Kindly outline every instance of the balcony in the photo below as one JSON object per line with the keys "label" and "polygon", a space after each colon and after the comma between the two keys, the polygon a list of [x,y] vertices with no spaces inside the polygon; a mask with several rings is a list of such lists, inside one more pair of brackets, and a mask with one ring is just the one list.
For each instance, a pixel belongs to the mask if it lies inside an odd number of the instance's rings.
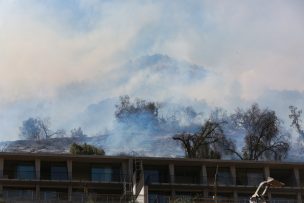
{"label": "balcony", "polygon": [[[199,166],[175,166],[175,172],[174,176],[170,176],[168,167],[152,166],[144,166],[144,171],[145,183],[146,185],[153,184],[161,184],[165,183],[166,184],[171,183],[170,180],[174,180],[173,184],[186,185],[209,185],[213,186],[215,184],[222,186],[230,186],[234,184],[234,181],[229,168],[225,167],[219,168],[216,175],[216,167],[211,167],[207,168],[207,176],[203,176],[202,172],[202,168]],[[251,176],[249,173],[248,177],[250,180]]]}
{"label": "balcony", "polygon": [[18,188],[4,187],[3,190],[3,198],[5,199],[9,199],[11,201],[25,201],[23,200],[29,201],[35,199],[36,195],[35,188]]}
{"label": "balcony", "polygon": [[164,166],[144,166],[144,174],[145,184],[149,185],[150,184],[168,183],[170,182],[168,170],[168,167]]}
{"label": "balcony", "polygon": [[38,196],[37,196],[34,188],[28,189],[30,188],[3,188],[3,199],[7,202],[13,202],[11,203],[19,202],[24,202],[51,203],[49,202],[58,203],[67,203],[65,202],[82,203],[92,202],[101,203],[126,203],[129,201],[121,199],[121,194],[100,194],[92,192],[86,194],[82,192],[73,192],[71,195],[71,201],[69,201],[69,195],[67,189],[42,188]]}
{"label": "balcony", "polygon": [[68,180],[68,173],[67,166],[65,162],[43,162],[42,160],[41,165],[41,175],[40,173],[41,180],[54,180],[63,181]]}
{"label": "balcony", "polygon": [[295,195],[290,195],[278,194],[272,193],[271,202],[274,203],[297,203],[297,196]]}
{"label": "balcony", "polygon": [[99,164],[79,163],[73,163],[72,176],[72,180],[75,181],[84,181],[110,183],[115,183],[122,182],[126,180],[128,180],[127,174],[123,174],[121,170],[119,165],[103,165]]}
{"label": "balcony", "polygon": [[219,167],[218,169],[215,167],[207,167],[207,175],[208,185],[212,185],[217,184],[217,185],[226,186],[233,185],[233,178],[230,171],[230,168],[226,167]]}
{"label": "balcony", "polygon": [[252,192],[248,193],[250,192],[243,193],[245,192],[242,192],[238,193],[238,202],[241,203],[249,203],[249,200],[250,198],[254,193],[256,189],[255,187],[253,190],[252,188]]}
{"label": "balcony", "polygon": [[36,178],[35,163],[33,162],[7,161],[5,161],[3,175],[3,179],[8,179],[27,180],[35,180]]}
{"label": "balcony", "polygon": [[[176,192],[178,193],[174,196],[170,196],[169,194],[149,194],[148,199],[148,203],[235,203],[234,199],[230,197],[231,198],[221,197],[216,198],[218,199],[214,199],[211,197],[203,197],[202,194],[185,192]],[[245,203],[245,201],[243,202],[238,202],[241,203]]]}
{"label": "balcony", "polygon": [[270,169],[270,177],[271,177],[279,181],[284,183],[286,185],[283,187],[296,187],[297,185],[295,177],[295,173],[294,173],[293,169]]}
{"label": "balcony", "polygon": [[68,191],[67,189],[45,188],[41,188],[40,191],[40,200],[48,201],[63,200],[68,200]]}
{"label": "balcony", "polygon": [[246,186],[258,186],[261,182],[265,180],[263,168],[257,169],[241,168],[237,168],[236,171],[236,183],[237,185]]}
{"label": "balcony", "polygon": [[160,191],[152,191],[151,193],[151,190],[148,194],[148,202],[151,203],[170,203],[171,194],[170,192]]}
{"label": "balcony", "polygon": [[201,167],[191,166],[192,167],[182,166],[176,166],[175,169],[175,183],[182,184],[200,184],[202,183],[201,178]]}
{"label": "balcony", "polygon": [[71,196],[71,202],[87,203],[88,202],[108,203],[123,203],[127,202],[127,201],[123,199],[122,192],[120,189],[115,189],[117,190],[111,189],[100,189],[94,188],[96,189],[78,188],[73,188]]}

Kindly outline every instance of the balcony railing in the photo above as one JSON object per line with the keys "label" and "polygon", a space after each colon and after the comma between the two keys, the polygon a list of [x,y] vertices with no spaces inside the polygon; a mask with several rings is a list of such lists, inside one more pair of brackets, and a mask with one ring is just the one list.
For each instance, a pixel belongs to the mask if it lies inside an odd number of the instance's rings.
{"label": "balcony railing", "polygon": [[3,179],[10,179],[27,180],[33,180],[37,179],[36,172],[33,170],[5,170],[3,174],[2,180]]}
{"label": "balcony railing", "polygon": [[[149,203],[235,203],[234,199],[230,198],[219,198],[215,199],[211,198],[195,197],[187,196],[176,196],[174,197],[161,195],[157,196],[153,195],[154,196],[149,196]],[[242,203],[244,202],[240,202],[238,203]]]}
{"label": "balcony railing", "polygon": [[43,191],[41,192],[40,193],[40,200],[68,200],[68,193],[66,192],[49,191]]}
{"label": "balcony railing", "polygon": [[198,175],[175,175],[174,177],[175,183],[182,184],[200,184],[203,182],[200,180],[200,176]]}
{"label": "balcony railing", "polygon": [[[177,196],[171,197],[173,196],[159,195],[149,195],[149,203],[249,203],[249,198],[251,197],[245,198],[240,198],[236,200],[235,200],[232,198],[219,197],[217,198],[212,198],[189,196]],[[297,201],[292,199],[290,200],[277,200],[273,199],[275,200],[265,201],[268,203],[297,203]]]}
{"label": "balcony railing", "polygon": [[12,203],[20,202],[49,203],[64,203],[64,202],[83,203],[91,202],[98,203],[132,203],[132,201],[122,198],[122,196],[117,194],[89,194],[87,195],[83,193],[72,193],[70,198],[70,202],[68,198],[69,198],[68,193],[52,191],[48,191],[40,192],[39,196],[37,199],[36,194],[33,190],[32,192],[27,194],[28,195],[21,195],[22,191],[18,192],[4,191],[3,194],[3,199],[5,202]]}
{"label": "balcony railing", "polygon": [[214,184],[221,186],[227,186],[234,185],[234,178],[232,176],[222,175],[221,176],[220,174],[215,177],[216,176],[208,176],[207,179],[208,185],[216,185]]}
{"label": "balcony railing", "polygon": [[44,172],[40,174],[40,180],[49,180],[64,181],[68,180],[68,173],[66,172],[60,172],[44,173]]}
{"label": "balcony railing", "polygon": [[149,184],[153,183],[151,184],[156,183],[170,183],[170,176],[168,175],[160,175],[148,174],[144,174],[145,182],[145,184],[149,185]]}
{"label": "balcony railing", "polygon": [[[28,192],[22,196],[22,192],[3,191],[3,199],[7,202],[11,203],[20,202],[47,203],[65,203],[69,202],[78,203],[84,203],[88,202],[97,203],[132,203],[137,202],[130,199],[124,199],[121,195],[115,194],[86,194],[79,192],[73,192],[71,195],[71,201],[68,200],[68,193],[60,192],[56,192],[48,191],[40,192],[40,198],[36,200],[36,194],[33,190],[31,194]],[[232,198],[219,197],[215,199],[213,198],[202,197],[180,196],[153,195],[152,195],[148,195],[148,203],[249,203],[249,198],[239,198],[237,201]],[[273,199],[275,200],[267,201],[267,203],[296,203],[297,201],[292,199],[290,200],[277,200]]]}
{"label": "balcony railing", "polygon": [[87,177],[83,177],[80,173],[79,175],[74,173],[73,172],[72,179],[74,181],[79,181],[84,182],[86,181],[104,183],[116,183],[129,182],[129,176],[128,174],[116,173],[100,173],[94,172],[96,173],[89,173]]}
{"label": "balcony railing", "polygon": [[12,201],[13,200],[17,201],[25,200],[32,200],[36,198],[36,192],[32,190],[3,190],[2,194],[3,198],[3,199],[7,200],[8,199]]}
{"label": "balcony railing", "polygon": [[[218,186],[232,186],[234,185],[248,187],[257,187],[261,182],[265,180],[263,176],[251,177],[249,177],[245,175],[239,175],[235,177],[235,178],[229,175],[224,175],[218,174],[217,177],[213,176],[209,176],[191,175],[176,175],[172,176],[166,175],[161,175],[145,174],[145,183],[146,185],[155,184],[182,184],[205,185],[214,186],[215,184]],[[284,186],[286,187],[298,187],[295,179],[291,180],[293,181],[286,182],[289,183]],[[171,180],[175,180],[172,183]]]}
{"label": "balcony railing", "polygon": [[149,185],[150,184],[155,184],[170,183],[170,180],[174,180],[174,184],[188,184],[207,185],[214,185],[214,184],[226,186],[224,185],[233,185],[234,181],[233,182],[233,177],[221,175],[218,175],[216,180],[214,176],[210,177],[211,176],[188,175],[183,175],[167,176],[161,175],[163,176],[155,175],[145,175],[145,184]]}
{"label": "balcony railing", "polygon": [[73,193],[71,197],[72,202],[83,203],[89,202],[112,203],[125,203],[129,201],[123,199],[121,195],[101,194],[92,194],[86,195],[82,193]]}
{"label": "balcony railing", "polygon": [[15,180],[28,181],[33,180],[38,181],[36,180],[49,181],[72,181],[89,182],[110,183],[129,182],[129,176],[128,174],[116,173],[100,173],[96,172],[87,174],[88,175],[73,173],[72,175],[72,179],[69,179],[69,176],[67,172],[60,172],[46,173],[42,172],[39,179],[38,176],[39,172],[31,171],[14,171],[16,170],[8,171],[6,170],[3,175],[0,179],[11,180]]}
{"label": "balcony railing", "polygon": [[265,180],[264,175],[265,174],[261,174],[259,175],[252,176],[244,175],[238,175],[236,178],[236,183],[237,185],[250,186],[258,186],[261,182]]}

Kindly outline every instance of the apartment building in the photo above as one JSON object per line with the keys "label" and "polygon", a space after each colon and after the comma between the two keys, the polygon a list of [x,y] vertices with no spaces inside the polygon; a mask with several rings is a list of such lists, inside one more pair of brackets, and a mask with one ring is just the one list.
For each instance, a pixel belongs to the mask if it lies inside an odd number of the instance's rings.
{"label": "apartment building", "polygon": [[[259,183],[268,177],[272,177],[286,184],[281,188],[271,188],[267,195],[269,202],[285,203],[300,202],[304,199],[304,163],[296,163],[261,161],[202,160],[196,159],[147,157],[113,156],[75,156],[67,154],[40,154],[18,153],[0,153],[0,186],[2,198],[5,202],[98,202],[111,203],[126,202],[153,203],[190,202],[247,202],[256,189]],[[215,201],[212,197],[217,196]]]}

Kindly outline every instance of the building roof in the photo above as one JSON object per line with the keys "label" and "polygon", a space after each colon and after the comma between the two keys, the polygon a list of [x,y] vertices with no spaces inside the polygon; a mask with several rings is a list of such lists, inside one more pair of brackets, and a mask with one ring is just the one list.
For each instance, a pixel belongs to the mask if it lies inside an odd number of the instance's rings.
{"label": "building roof", "polygon": [[276,161],[258,160],[260,161],[250,160],[229,160],[207,159],[191,159],[187,158],[161,157],[155,157],[121,156],[95,155],[74,155],[66,153],[67,154],[42,153],[21,153],[13,152],[15,153],[7,152],[0,152],[0,157],[19,160],[17,159],[28,160],[33,160],[37,158],[41,159],[54,160],[58,161],[67,159],[83,161],[92,162],[97,162],[102,160],[104,162],[117,162],[126,161],[130,159],[138,159],[143,161],[143,163],[159,164],[159,165],[171,163],[178,165],[201,165],[202,163],[205,165],[216,166],[218,163],[222,166],[226,166],[235,165],[242,166],[242,165],[246,166],[251,165],[250,167],[262,167],[266,165],[275,167],[277,166],[285,168],[286,167],[296,166],[300,168],[304,168],[304,162],[294,162]]}

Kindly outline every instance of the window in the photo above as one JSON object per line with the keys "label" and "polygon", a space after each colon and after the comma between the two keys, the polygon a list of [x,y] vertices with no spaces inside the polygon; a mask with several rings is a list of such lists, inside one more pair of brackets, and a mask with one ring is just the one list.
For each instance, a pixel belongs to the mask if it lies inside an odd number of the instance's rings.
{"label": "window", "polygon": [[149,192],[148,197],[149,200],[147,201],[150,203],[169,203],[170,201],[170,194],[171,194],[170,192],[160,191],[151,191],[153,192]]}
{"label": "window", "polygon": [[293,169],[280,169],[276,168],[278,169],[270,169],[270,177],[271,177],[279,181],[284,183],[285,185],[285,187],[291,187],[296,186],[295,174],[294,173]]}
{"label": "window", "polygon": [[230,169],[222,169],[222,172],[220,169],[218,172],[217,179],[217,183],[221,185],[228,185],[232,184],[232,179],[231,174],[229,170]]}
{"label": "window", "polygon": [[198,192],[182,191],[176,191],[175,200],[175,202],[187,203],[194,202],[200,202],[200,200],[203,196],[202,197],[202,193]]}
{"label": "window", "polygon": [[169,203],[170,201],[170,196],[169,194],[157,193],[149,193],[148,198],[148,202],[151,203]]}
{"label": "window", "polygon": [[237,168],[236,172],[237,174],[236,181],[237,185],[241,185],[258,186],[262,181],[266,180],[264,178],[264,170],[261,168]]}
{"label": "window", "polygon": [[231,174],[230,169],[229,167],[207,167],[208,184],[211,185],[217,184],[220,185],[230,185],[233,183],[233,179]]}
{"label": "window", "polygon": [[105,167],[101,168],[93,167],[91,170],[91,180],[94,181],[111,182],[112,180],[112,169],[109,167]]}
{"label": "window", "polygon": [[51,169],[51,180],[67,180],[67,168],[64,166],[52,166]]}
{"label": "window", "polygon": [[154,166],[150,165],[146,166],[145,164],[144,169],[144,174],[145,182],[146,184],[155,183],[168,183],[169,178],[168,173],[168,166]]}
{"label": "window", "polygon": [[34,189],[22,188],[3,188],[3,197],[6,198],[18,199],[29,200],[33,200],[33,199],[35,196],[35,191]]}
{"label": "window", "polygon": [[40,193],[42,194],[41,197],[44,201],[45,200],[57,200],[57,192],[55,191],[45,191]]}
{"label": "window", "polygon": [[249,200],[251,196],[252,196],[254,192],[250,193],[238,193],[238,199],[240,203],[249,203]]}
{"label": "window", "polygon": [[296,195],[290,195],[278,194],[274,194],[272,193],[271,197],[271,201],[277,203],[281,203],[286,202],[291,203],[295,203],[297,202],[297,198]]}
{"label": "window", "polygon": [[176,183],[189,184],[199,184],[200,182],[200,167],[192,166],[176,166],[175,169],[175,181]]}
{"label": "window", "polygon": [[145,170],[144,172],[145,182],[150,183],[159,183],[160,181],[160,175],[158,170]]}
{"label": "window", "polygon": [[17,167],[17,171],[16,178],[19,179],[25,179],[30,180],[35,178],[35,173],[34,166],[32,165],[18,165]]}
{"label": "window", "polygon": [[256,172],[252,172],[248,171],[247,176],[247,181],[248,185],[258,186],[263,180],[264,182],[264,174],[262,173]]}
{"label": "window", "polygon": [[40,196],[41,200],[67,200],[68,198],[68,191],[66,189],[62,189],[58,188],[59,189],[45,188],[41,188]]}

